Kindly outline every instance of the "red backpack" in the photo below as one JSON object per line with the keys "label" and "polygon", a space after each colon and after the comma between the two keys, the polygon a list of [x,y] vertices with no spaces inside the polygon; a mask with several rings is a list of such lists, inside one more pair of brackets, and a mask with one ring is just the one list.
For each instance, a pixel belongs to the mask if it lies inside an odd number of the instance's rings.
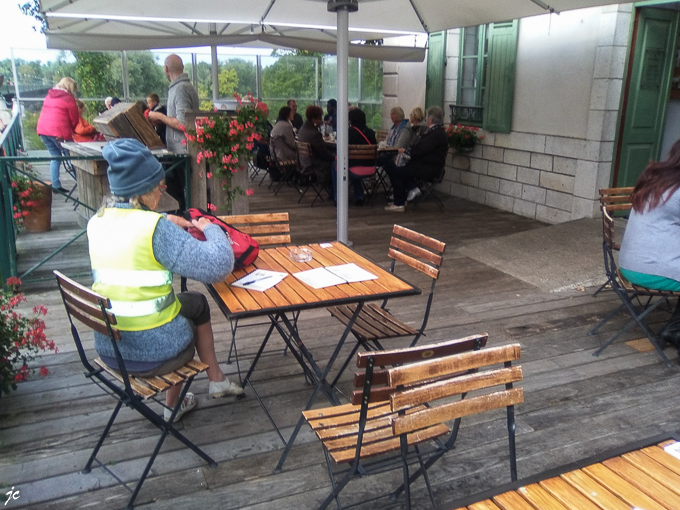
{"label": "red backpack", "polygon": [[[239,269],[249,265],[255,261],[259,252],[259,244],[247,234],[242,232],[216,217],[198,208],[190,208],[184,212],[184,218],[190,221],[196,219],[203,217],[207,219],[212,223],[218,225],[226,235],[233,249],[235,259],[234,264],[234,269]],[[202,241],[206,240],[204,235],[197,227],[189,227],[188,232],[195,238]]]}

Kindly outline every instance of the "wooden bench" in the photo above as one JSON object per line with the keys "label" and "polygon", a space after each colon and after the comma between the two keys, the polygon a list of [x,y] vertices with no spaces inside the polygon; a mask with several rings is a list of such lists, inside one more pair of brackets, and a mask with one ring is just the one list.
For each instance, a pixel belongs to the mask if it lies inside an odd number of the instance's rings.
{"label": "wooden bench", "polygon": [[[478,350],[486,343],[487,335],[483,334],[453,341],[398,350],[365,352],[357,355],[357,366],[366,370],[355,375],[355,386],[363,389],[354,393],[350,404],[302,412],[304,417],[323,444],[333,489],[318,509],[324,509],[334,500],[353,477],[384,471],[388,467],[403,470],[404,483],[392,493],[393,498],[405,491],[407,508],[411,508],[410,499],[410,486],[421,474],[425,478],[434,507],[434,498],[430,490],[427,471],[440,457],[453,448],[462,417],[506,406],[512,481],[517,479],[514,433],[514,405],[523,402],[523,390],[513,388],[513,384],[522,380],[522,368],[511,363],[520,358],[520,344]],[[350,464],[349,468],[334,474],[332,464]],[[413,474],[409,474],[409,464],[417,463],[419,467]],[[401,365],[388,369],[377,369],[393,363]],[[467,393],[480,390],[483,394],[470,397]],[[501,368],[490,368],[500,363],[505,365]]]}
{"label": "wooden bench", "polygon": [[[85,376],[90,379],[118,401],[82,473],[89,473],[94,461],[112,475],[132,493],[127,508],[131,508],[142,486],[167,435],[172,435],[201,457],[212,467],[217,466],[216,462],[182,434],[174,428],[173,423],[191,384],[195,376],[207,370],[209,366],[193,359],[175,371],[155,377],[136,377],[127,372],[117,344],[121,339],[121,332],[115,327],[117,323],[115,315],[108,311],[111,307],[110,300],[71,280],[59,272],[54,272],[71,327],[72,334],[81,362],[86,370]],[[117,477],[96,457],[123,404],[135,410],[161,430],[161,435],[134,490],[129,487]],[[99,358],[93,359],[91,363],[83,346],[74,319],[91,329],[109,337],[120,370],[114,370],[108,366]],[[185,384],[168,421],[149,406],[150,401],[156,402],[165,407],[158,397],[172,386]]]}

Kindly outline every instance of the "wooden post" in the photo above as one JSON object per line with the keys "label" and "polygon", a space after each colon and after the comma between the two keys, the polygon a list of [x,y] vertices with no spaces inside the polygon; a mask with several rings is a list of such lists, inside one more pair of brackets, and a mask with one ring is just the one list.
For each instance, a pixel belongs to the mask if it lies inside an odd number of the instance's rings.
{"label": "wooden post", "polygon": [[[207,179],[206,161],[197,164],[198,145],[187,141],[191,168],[191,206],[207,210],[208,196],[208,189],[212,204],[217,205],[217,210],[212,212],[217,215],[238,214],[247,214],[249,210],[248,196],[238,195],[230,206],[227,205],[226,194],[222,187],[222,180],[215,174],[212,179]],[[218,117],[223,116],[225,112],[204,111],[186,112],[186,125],[187,129],[195,127],[195,117]],[[244,161],[243,169],[232,175],[231,184],[232,189],[239,187],[244,190],[248,187],[248,181],[247,166]]]}

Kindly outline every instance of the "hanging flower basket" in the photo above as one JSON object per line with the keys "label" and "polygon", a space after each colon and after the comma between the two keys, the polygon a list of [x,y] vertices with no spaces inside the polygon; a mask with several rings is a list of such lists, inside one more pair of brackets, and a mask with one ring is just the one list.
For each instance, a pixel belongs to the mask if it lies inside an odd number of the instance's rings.
{"label": "hanging flower basket", "polygon": [[447,130],[448,140],[449,146],[455,149],[457,153],[465,152],[472,152],[476,144],[482,140],[484,136],[479,134],[479,128],[472,126],[465,126],[461,124],[450,124]]}

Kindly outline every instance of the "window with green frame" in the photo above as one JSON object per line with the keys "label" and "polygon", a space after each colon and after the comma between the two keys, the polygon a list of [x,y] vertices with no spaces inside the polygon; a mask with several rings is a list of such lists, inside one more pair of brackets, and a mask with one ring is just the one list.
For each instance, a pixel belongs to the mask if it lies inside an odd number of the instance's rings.
{"label": "window with green frame", "polygon": [[480,126],[489,131],[510,133],[514,90],[518,27],[518,20],[505,22],[483,25],[461,29],[460,38],[460,50],[456,112],[458,118],[469,124]]}

